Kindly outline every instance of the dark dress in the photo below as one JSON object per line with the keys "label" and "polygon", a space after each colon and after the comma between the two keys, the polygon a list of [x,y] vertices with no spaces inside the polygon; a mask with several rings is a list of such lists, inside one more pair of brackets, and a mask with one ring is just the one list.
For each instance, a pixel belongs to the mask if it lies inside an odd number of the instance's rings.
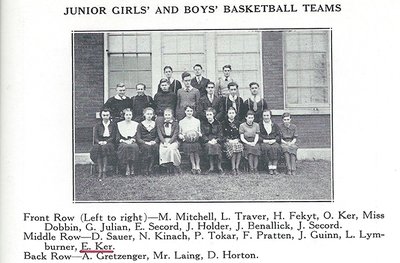
{"label": "dark dress", "polygon": [[[137,134],[136,138],[140,149],[140,157],[144,160],[148,160],[154,157],[154,161],[158,159],[158,142],[159,142],[157,130],[156,126],[154,123],[154,127],[150,130],[147,129],[143,123],[142,121],[138,126]],[[157,143],[153,145],[149,145],[144,142],[149,142],[154,141]]]}
{"label": "dark dress", "polygon": [[[114,158],[115,156],[115,147],[114,142],[115,144],[116,129],[115,124],[111,122],[108,127],[109,129],[110,136],[106,137],[103,136],[105,128],[102,122],[99,123],[94,126],[93,131],[93,146],[90,152],[90,157],[93,162],[96,163],[99,158],[107,157]],[[99,142],[101,141],[105,141],[108,142],[104,145],[100,145]]]}
{"label": "dark dress", "polygon": [[177,96],[175,93],[168,91],[166,92],[162,91],[155,94],[154,99],[154,105],[157,117],[158,116],[163,116],[164,109],[166,108],[170,108],[174,111],[174,115],[175,113],[177,102]]}
{"label": "dark dress", "polygon": [[116,140],[119,144],[117,152],[118,156],[118,160],[120,164],[124,164],[125,165],[130,161],[136,161],[139,155],[139,147],[136,142],[129,144],[122,142],[120,142],[121,139],[125,140],[132,139],[137,139],[137,128],[138,124],[136,122],[132,121],[131,120],[132,125],[132,129],[129,129],[129,135],[122,135],[120,130],[120,126],[123,121],[122,121],[117,124],[117,131]]}
{"label": "dark dress", "polygon": [[262,121],[262,118],[263,110],[268,109],[267,101],[265,99],[261,99],[258,103],[257,101],[257,110],[255,111],[254,110],[254,101],[249,98],[250,99],[245,100],[244,103],[244,107],[246,112],[250,110],[254,111],[255,113],[254,120],[254,122],[258,123]]}
{"label": "dark dress", "polygon": [[114,122],[117,122],[124,119],[121,117],[121,113],[124,109],[133,107],[132,106],[130,97],[125,97],[122,99],[117,99],[115,95],[114,97],[109,98],[105,104],[103,105],[102,109],[106,108],[110,109],[111,116]]}
{"label": "dark dress", "polygon": [[135,96],[131,98],[131,107],[133,115],[132,121],[133,120],[137,122],[141,122],[143,119],[144,121],[143,111],[145,108],[150,107],[154,109],[154,102],[152,97],[147,95],[143,95],[139,96]]}
{"label": "dark dress", "polygon": [[[229,108],[233,106],[233,101],[232,101],[227,97],[222,97],[220,102],[219,105],[219,110],[216,118],[220,121],[227,119],[227,113]],[[244,120],[244,118],[246,114],[246,110],[244,106],[243,99],[240,97],[238,95],[235,101],[236,103],[236,108],[237,114],[235,118],[240,121]]]}
{"label": "dark dress", "polygon": [[[170,84],[169,91],[173,93],[177,94],[177,91],[182,88],[182,84],[178,80],[174,79]],[[158,88],[157,92],[162,92],[162,90],[160,86],[158,86]]]}
{"label": "dark dress", "polygon": [[220,97],[214,95],[212,103],[209,99],[207,95],[205,95],[201,97],[198,106],[197,117],[202,121],[207,121],[205,113],[205,110],[210,107],[211,107],[217,112],[219,111],[219,107]]}
{"label": "dark dress", "polygon": [[[228,121],[230,120],[225,120],[222,125],[223,140],[224,144],[224,149],[228,158],[230,159],[232,157],[233,153],[239,153],[243,151],[243,145],[240,141],[240,137],[239,130],[240,123],[237,119],[232,122]],[[236,143],[231,143],[227,140],[233,140],[236,139],[239,141]]]}
{"label": "dark dress", "polygon": [[[291,142],[293,139],[297,138],[298,134],[297,133],[297,129],[296,125],[292,124],[289,125],[289,127],[287,127],[283,124],[279,125],[279,126],[281,134],[281,140],[283,140],[287,142]],[[285,144],[282,143],[281,145],[282,151],[283,153],[287,152],[294,155],[297,155],[298,146],[295,144],[289,146]]]}
{"label": "dark dress", "polygon": [[196,77],[195,77],[191,79],[191,86],[199,90],[200,94],[200,96],[203,96],[207,94],[206,88],[210,80],[204,77],[202,77],[200,82],[197,81]]}
{"label": "dark dress", "polygon": [[[264,123],[262,120],[259,124],[260,128],[259,141],[261,148],[262,156],[264,156],[265,157],[267,161],[275,161],[279,159],[280,149],[280,130],[278,125],[272,122],[272,128],[270,133],[268,135],[268,133],[265,128]],[[263,140],[276,140],[276,142],[272,144],[267,143],[263,143]]]}
{"label": "dark dress", "polygon": [[[221,158],[221,154],[222,132],[222,127],[218,120],[214,120],[212,124],[207,121],[201,123],[202,140],[203,140],[207,156],[208,155],[217,155]],[[208,142],[213,139],[217,139],[217,143],[216,144],[212,144],[208,143]]]}

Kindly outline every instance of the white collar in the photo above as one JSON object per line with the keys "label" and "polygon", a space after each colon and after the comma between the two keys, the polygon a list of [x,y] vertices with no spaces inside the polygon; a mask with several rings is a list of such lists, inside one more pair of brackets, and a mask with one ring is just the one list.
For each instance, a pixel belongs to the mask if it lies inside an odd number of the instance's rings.
{"label": "white collar", "polygon": [[[255,96],[251,94],[251,97],[249,99],[252,101],[259,102],[261,100],[261,96],[258,94]],[[252,99],[256,98],[255,99],[255,100]]]}
{"label": "white collar", "polygon": [[236,100],[238,97],[236,94],[234,98],[232,95],[229,95],[228,98],[232,101],[236,101]]}
{"label": "white collar", "polygon": [[118,96],[120,95],[115,95],[114,98],[118,100],[123,100],[127,98],[125,95],[122,97]]}
{"label": "white collar", "polygon": [[102,124],[106,127],[108,127],[110,125],[111,121],[108,121],[108,123],[105,123],[103,119]]}

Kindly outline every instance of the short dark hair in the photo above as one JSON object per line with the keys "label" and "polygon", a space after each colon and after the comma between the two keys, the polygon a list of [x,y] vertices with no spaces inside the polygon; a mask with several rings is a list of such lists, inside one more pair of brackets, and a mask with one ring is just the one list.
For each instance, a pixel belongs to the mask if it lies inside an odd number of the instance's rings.
{"label": "short dark hair", "polygon": [[121,87],[125,87],[125,84],[121,82],[122,83],[118,83],[116,86],[116,88]]}
{"label": "short dark hair", "polygon": [[216,113],[216,110],[214,108],[210,107],[209,107],[205,110],[206,114],[208,112],[212,112],[215,118]]}
{"label": "short dark hair", "polygon": [[165,72],[165,70],[169,68],[172,72],[173,71],[172,67],[168,65],[164,67],[163,71]]}
{"label": "short dark hair", "polygon": [[190,76],[189,77],[192,75],[188,72],[183,72],[181,76],[182,76],[182,80],[186,77]]}
{"label": "short dark hair", "polygon": [[230,82],[227,86],[227,87],[229,90],[231,86],[235,86],[237,89],[239,87],[237,83],[235,82]]}
{"label": "short dark hair", "polygon": [[228,113],[231,109],[232,110],[236,113],[237,113],[237,110],[233,107],[229,107],[227,111]]}
{"label": "short dark hair", "polygon": [[257,87],[261,87],[260,86],[257,82],[251,82],[250,84],[249,82],[249,87],[254,86],[252,85],[257,85]]}
{"label": "short dark hair", "polygon": [[254,116],[255,114],[255,112],[251,110],[249,110],[248,112],[247,110],[246,117],[251,115]]}
{"label": "short dark hair", "polygon": [[225,68],[229,68],[231,71],[231,68],[232,70],[231,65],[227,64],[228,65],[224,65],[222,68],[223,71]]}
{"label": "short dark hair", "polygon": [[193,70],[195,67],[201,67],[199,68],[203,69],[201,65],[200,64],[196,64],[193,66]]}
{"label": "short dark hair", "polygon": [[140,85],[144,87],[144,90],[146,90],[146,85],[143,83],[138,83],[137,85],[136,83],[136,88]]}
{"label": "short dark hair", "polygon": [[109,112],[111,115],[111,110],[108,108],[104,108],[100,110],[100,119],[102,114],[104,112]]}
{"label": "short dark hair", "polygon": [[153,113],[154,115],[155,111],[154,109],[150,107],[145,107],[147,108],[143,109],[143,115],[149,110],[151,110]]}
{"label": "short dark hair", "polygon": [[210,81],[207,85],[207,88],[210,84],[213,85],[215,88],[215,83]]}
{"label": "short dark hair", "polygon": [[265,109],[264,108],[263,113],[265,112],[269,112],[271,117],[272,115],[272,111],[269,109]]}
{"label": "short dark hair", "polygon": [[186,105],[184,108],[184,110],[185,112],[187,108],[189,108],[193,110],[194,111],[195,110],[195,106],[190,105]]}
{"label": "short dark hair", "polygon": [[282,115],[282,119],[286,117],[291,117],[291,114],[288,112],[284,112]]}
{"label": "short dark hair", "polygon": [[161,83],[168,83],[169,85],[169,80],[166,78],[161,78],[159,82],[159,86]]}

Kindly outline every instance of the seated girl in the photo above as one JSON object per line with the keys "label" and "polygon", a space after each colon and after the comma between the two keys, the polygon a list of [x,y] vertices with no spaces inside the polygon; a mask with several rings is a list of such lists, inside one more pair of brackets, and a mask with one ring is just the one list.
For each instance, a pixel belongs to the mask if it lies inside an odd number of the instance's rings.
{"label": "seated girl", "polygon": [[228,159],[231,159],[232,173],[233,175],[237,175],[239,172],[239,167],[241,159],[241,154],[243,150],[243,145],[240,141],[239,128],[240,123],[236,118],[236,110],[232,107],[230,107],[227,112],[227,119],[223,122],[222,126],[222,130],[224,139],[224,146],[226,154]]}
{"label": "seated girl", "polygon": [[281,135],[281,145],[282,151],[284,155],[287,168],[287,175],[296,175],[296,166],[297,152],[298,146],[296,145],[297,135],[298,137],[297,131],[297,127],[291,123],[291,117],[290,113],[286,112],[282,115],[283,124],[280,125]]}
{"label": "seated girl", "polygon": [[261,153],[259,144],[258,144],[260,129],[258,124],[254,122],[254,111],[248,111],[245,118],[246,121],[240,125],[239,130],[241,140],[244,145],[244,150],[243,152],[245,157],[248,161],[250,170],[250,173],[257,173],[258,161],[258,157]]}
{"label": "seated girl", "polygon": [[193,106],[185,106],[184,111],[186,116],[179,122],[179,137],[182,141],[182,148],[183,152],[189,156],[191,161],[192,171],[191,169],[192,174],[201,174],[199,152],[201,151],[201,147],[198,141],[200,136],[202,136],[201,131],[200,123],[199,119],[193,117],[194,110]]}
{"label": "seated girl", "polygon": [[262,120],[259,124],[260,128],[260,135],[259,141],[261,148],[262,157],[265,161],[268,166],[269,174],[272,175],[274,174],[277,175],[277,165],[279,157],[280,151],[280,131],[279,127],[276,123],[272,122],[271,117],[272,115],[270,110],[267,109],[262,112]]}
{"label": "seated girl", "polygon": [[119,164],[126,166],[126,175],[134,175],[135,166],[139,153],[139,148],[136,142],[137,131],[138,123],[132,120],[132,112],[129,108],[123,110],[123,114],[124,120],[117,123],[117,127],[118,131],[116,140],[119,144],[117,152],[118,156],[118,160]]}
{"label": "seated girl", "polygon": [[178,138],[179,130],[179,126],[177,121],[173,117],[173,110],[170,108],[165,108],[164,111],[163,117],[158,118],[156,121],[156,125],[158,136],[160,142],[159,151],[159,161],[160,165],[168,168],[172,173],[174,169],[179,173],[181,173],[180,165],[181,163],[181,156],[179,150]]}
{"label": "seated girl", "polygon": [[90,157],[92,161],[98,165],[98,175],[99,181],[106,176],[106,169],[109,160],[115,156],[114,144],[116,131],[114,124],[110,121],[111,113],[109,109],[102,109],[100,113],[102,120],[100,123],[96,124],[94,128],[94,132],[93,136],[94,144],[90,152]]}
{"label": "seated girl", "polygon": [[158,140],[159,142],[155,121],[152,120],[154,116],[154,108],[148,107],[143,110],[143,114],[145,119],[138,125],[137,137],[137,141],[139,145],[140,150],[140,154],[142,162],[142,167],[144,167],[144,171],[145,175],[151,174],[153,169],[154,164],[157,159],[158,155]]}
{"label": "seated girl", "polygon": [[210,168],[209,168],[208,172],[214,171],[214,160],[216,163],[218,168],[218,172],[222,174],[223,170],[221,164],[221,145],[220,145],[222,138],[222,129],[221,125],[215,118],[216,112],[212,107],[208,107],[205,111],[206,120],[201,123],[202,138],[205,143],[205,148],[206,152],[205,152],[209,159]]}

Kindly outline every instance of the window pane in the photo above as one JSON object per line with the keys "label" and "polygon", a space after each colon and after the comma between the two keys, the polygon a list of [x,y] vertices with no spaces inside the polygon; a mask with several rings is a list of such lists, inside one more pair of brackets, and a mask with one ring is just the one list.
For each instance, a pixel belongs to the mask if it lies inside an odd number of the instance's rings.
{"label": "window pane", "polygon": [[109,53],[110,52],[122,52],[122,36],[120,35],[110,35],[108,39],[109,39],[108,46]]}
{"label": "window pane", "polygon": [[176,53],[177,51],[177,41],[176,36],[172,36],[167,35],[163,36],[163,53],[167,54],[172,53]]}
{"label": "window pane", "polygon": [[[188,36],[179,36],[177,39],[177,52],[182,53],[188,53],[190,50],[190,37]],[[194,49],[193,51],[195,51]]]}
{"label": "window pane", "polygon": [[124,73],[122,72],[109,72],[109,84],[110,96],[115,95],[114,92],[115,94],[114,90],[117,84],[125,81],[124,78]]}
{"label": "window pane", "polygon": [[151,84],[151,72],[149,71],[138,71],[137,74],[137,83],[143,83],[147,85],[145,86],[150,86]]}
{"label": "window pane", "polygon": [[311,101],[314,103],[328,103],[328,89],[326,88],[312,88],[311,91]]}
{"label": "window pane", "polygon": [[136,54],[125,54],[124,56],[125,70],[130,70],[137,69],[138,65],[138,61],[137,56]]}
{"label": "window pane", "polygon": [[138,75],[136,71],[131,71],[129,72],[125,72],[125,82],[126,88],[131,88],[131,89],[135,88],[135,87],[138,82]]}
{"label": "window pane", "polygon": [[286,100],[287,98],[287,103],[290,104],[298,104],[298,89],[294,88],[288,88],[287,93]]}
{"label": "window pane", "polygon": [[109,69],[112,70],[122,70],[123,68],[123,59],[122,55],[110,55],[109,58]]}
{"label": "window pane", "polygon": [[144,69],[151,70],[151,58],[150,54],[138,54],[138,69]]}
{"label": "window pane", "polygon": [[137,37],[137,52],[150,52],[151,50],[151,43],[150,36],[140,35],[138,36]]}
{"label": "window pane", "polygon": [[315,34],[313,37],[313,50],[316,51],[325,51],[327,50],[328,40],[328,35],[326,34]]}
{"label": "window pane", "polygon": [[124,40],[123,38],[124,46],[124,52],[137,52],[137,47],[136,45],[137,41],[136,36],[132,35],[124,35]]}
{"label": "window pane", "polygon": [[192,51],[204,52],[204,36],[202,35],[194,35],[196,36],[192,36],[191,40],[190,49]]}

